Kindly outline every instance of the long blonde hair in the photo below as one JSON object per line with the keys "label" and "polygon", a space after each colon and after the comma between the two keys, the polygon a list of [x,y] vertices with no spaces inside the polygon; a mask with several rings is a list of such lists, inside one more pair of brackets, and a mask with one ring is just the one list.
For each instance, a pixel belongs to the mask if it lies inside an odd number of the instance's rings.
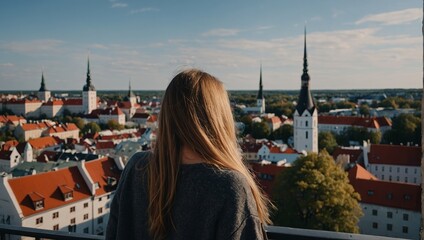
{"label": "long blonde hair", "polygon": [[263,223],[270,223],[268,208],[270,202],[261,192],[249,171],[242,161],[242,157],[237,145],[234,121],[229,102],[228,94],[223,85],[219,80],[207,73],[194,69],[181,72],[174,77],[167,88],[163,98],[161,110],[159,117],[159,127],[156,145],[148,165],[148,199],[149,233],[155,239],[164,239],[172,226],[172,208],[176,189],[176,185],[179,169],[182,159],[182,146],[189,146],[193,151],[201,156],[207,163],[221,169],[229,169],[237,171],[244,175],[250,187],[256,202],[259,217]]}

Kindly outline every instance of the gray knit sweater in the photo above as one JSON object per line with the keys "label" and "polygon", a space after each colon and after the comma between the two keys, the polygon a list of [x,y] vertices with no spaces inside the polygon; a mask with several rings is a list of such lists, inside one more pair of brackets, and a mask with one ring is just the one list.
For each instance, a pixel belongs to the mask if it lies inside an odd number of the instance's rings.
{"label": "gray knit sweater", "polygon": [[[168,239],[178,240],[239,239],[266,239],[262,224],[257,216],[256,204],[245,178],[238,172],[227,170],[220,170],[206,164],[193,164],[191,165],[181,165],[172,215],[175,228],[170,231]],[[151,239],[148,234],[148,223],[147,208],[148,204],[145,168],[147,161],[147,153],[136,153],[128,163],[122,175],[111,206],[111,211],[106,233],[106,239]]]}

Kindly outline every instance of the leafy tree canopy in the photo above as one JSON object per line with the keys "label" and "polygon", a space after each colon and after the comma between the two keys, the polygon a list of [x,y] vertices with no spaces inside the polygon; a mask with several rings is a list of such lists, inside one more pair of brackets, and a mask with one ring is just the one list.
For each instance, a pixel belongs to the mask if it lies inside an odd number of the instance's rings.
{"label": "leafy tree canopy", "polygon": [[319,154],[311,153],[310,155],[301,157],[294,162],[293,166],[285,170],[277,177],[273,197],[275,204],[278,209],[274,215],[274,224],[291,227],[356,233],[359,231],[358,224],[359,219],[362,215],[361,209],[358,203],[360,197],[349,183],[346,173],[339,167],[335,163],[325,150]]}

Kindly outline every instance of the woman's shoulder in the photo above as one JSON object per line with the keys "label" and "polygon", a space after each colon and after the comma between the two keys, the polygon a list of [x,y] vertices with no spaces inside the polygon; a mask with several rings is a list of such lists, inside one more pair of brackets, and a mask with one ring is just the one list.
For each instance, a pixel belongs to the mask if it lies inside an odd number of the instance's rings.
{"label": "woman's shoulder", "polygon": [[147,166],[147,164],[151,155],[151,152],[149,151],[145,151],[141,152],[138,152],[131,156],[126,165],[125,168],[132,169],[130,170],[137,169],[141,169]]}

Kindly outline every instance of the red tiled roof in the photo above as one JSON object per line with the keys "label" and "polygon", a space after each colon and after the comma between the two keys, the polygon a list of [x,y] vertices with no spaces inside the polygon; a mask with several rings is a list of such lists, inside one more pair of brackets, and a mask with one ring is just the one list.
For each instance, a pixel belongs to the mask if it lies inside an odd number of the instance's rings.
{"label": "red tiled roof", "polygon": [[28,131],[42,129],[46,129],[52,126],[54,126],[48,122],[41,122],[39,123],[23,123],[21,126],[24,131]]}
{"label": "red tiled roof", "polygon": [[[17,201],[20,206],[24,216],[29,216],[36,213],[59,207],[63,205],[90,198],[90,192],[81,174],[76,166],[75,167],[65,168],[59,170],[33,175],[10,179],[8,181]],[[60,186],[67,186],[73,190],[73,198],[65,202],[61,193],[58,188]],[[44,208],[36,211],[33,206],[33,200],[42,200],[40,197],[44,197]],[[36,197],[39,194],[39,198]]]}
{"label": "red tiled roof", "polygon": [[0,115],[0,121],[1,123],[5,123],[9,122],[9,121],[13,123],[15,122],[19,122],[20,120],[24,120],[26,119],[20,116],[12,115],[4,116],[6,115]]}
{"label": "red tiled roof", "polygon": [[83,105],[82,103],[82,99],[65,99],[67,100],[63,100],[63,105]]}
{"label": "red tiled roof", "polygon": [[72,131],[79,131],[79,128],[73,123],[65,123],[67,124],[62,124],[53,126],[49,128],[48,132],[49,134],[56,133]]}
{"label": "red tiled roof", "polygon": [[152,123],[157,121],[157,116],[155,115],[151,115],[147,120],[147,122],[151,122]]}
{"label": "red tiled roof", "polygon": [[[321,115],[319,116],[318,117],[318,123],[321,124],[342,125],[347,125],[359,127],[372,128],[378,129],[383,126],[391,126],[390,120],[384,117],[371,117],[373,118],[368,117],[346,116],[335,116],[325,115]],[[384,125],[380,125],[380,123],[382,124]]]}
{"label": "red tiled roof", "polygon": [[37,103],[41,103],[41,101],[36,99],[18,99],[20,100],[10,99],[12,100],[5,102],[8,104],[22,104]]}
{"label": "red tiled roof", "polygon": [[376,144],[372,144],[370,147],[370,151],[368,154],[368,159],[369,163],[374,164],[385,164],[394,165],[415,166],[420,166],[421,162],[421,147],[409,146],[392,145]]}
{"label": "red tiled roof", "polygon": [[6,141],[2,147],[2,150],[9,151],[12,147],[16,147],[19,143],[18,141],[14,140],[8,140],[10,141]]}
{"label": "red tiled roof", "polygon": [[[85,164],[87,170],[92,180],[96,183],[98,183],[99,187],[96,191],[95,195],[102,195],[108,192],[113,191],[116,187],[121,175],[122,170],[119,170],[112,158],[108,157],[90,161]],[[108,185],[108,177],[114,178],[116,181],[115,185],[112,186]]]}
{"label": "red tiled roof", "polygon": [[279,117],[275,116],[273,117],[269,118],[268,117],[267,122],[274,124],[279,123],[281,123],[281,119]]}
{"label": "red tiled roof", "polygon": [[272,195],[272,191],[274,184],[276,178],[278,174],[282,172],[282,171],[287,168],[283,166],[278,166],[274,164],[269,164],[263,165],[259,163],[249,163],[250,165],[251,170],[255,173],[256,179],[262,189],[271,197]]}
{"label": "red tiled roof", "polygon": [[[357,165],[355,167],[349,170],[349,179],[356,192],[360,194],[361,198],[361,202],[371,204],[409,210],[419,212],[421,211],[421,189],[419,185],[404,183],[383,181],[372,179],[361,178],[365,174],[357,172],[362,172],[367,170]],[[362,168],[361,170],[355,169],[356,168]]]}
{"label": "red tiled roof", "polygon": [[48,147],[54,146],[60,144],[61,142],[58,138],[47,136],[48,137],[44,137],[33,139],[28,140],[28,143],[30,143],[33,149],[42,149]]}
{"label": "red tiled roof", "polygon": [[270,149],[270,153],[284,153],[288,154],[297,153],[297,151],[292,148],[288,147],[283,151],[282,151],[280,147],[276,146],[268,146]]}
{"label": "red tiled roof", "polygon": [[262,143],[250,142],[245,142],[241,144],[241,148],[244,153],[257,153],[262,146]]}
{"label": "red tiled roof", "polygon": [[116,146],[115,145],[112,141],[107,141],[103,142],[104,141],[100,142],[97,142],[96,145],[96,149],[112,149]]}
{"label": "red tiled roof", "polygon": [[119,102],[118,105],[120,108],[129,109],[132,107],[131,102]]}
{"label": "red tiled roof", "polygon": [[353,163],[357,161],[359,157],[362,153],[362,150],[360,149],[350,149],[339,147],[337,147],[334,151],[332,157],[336,160],[339,155],[349,155],[350,157],[350,162]]}

